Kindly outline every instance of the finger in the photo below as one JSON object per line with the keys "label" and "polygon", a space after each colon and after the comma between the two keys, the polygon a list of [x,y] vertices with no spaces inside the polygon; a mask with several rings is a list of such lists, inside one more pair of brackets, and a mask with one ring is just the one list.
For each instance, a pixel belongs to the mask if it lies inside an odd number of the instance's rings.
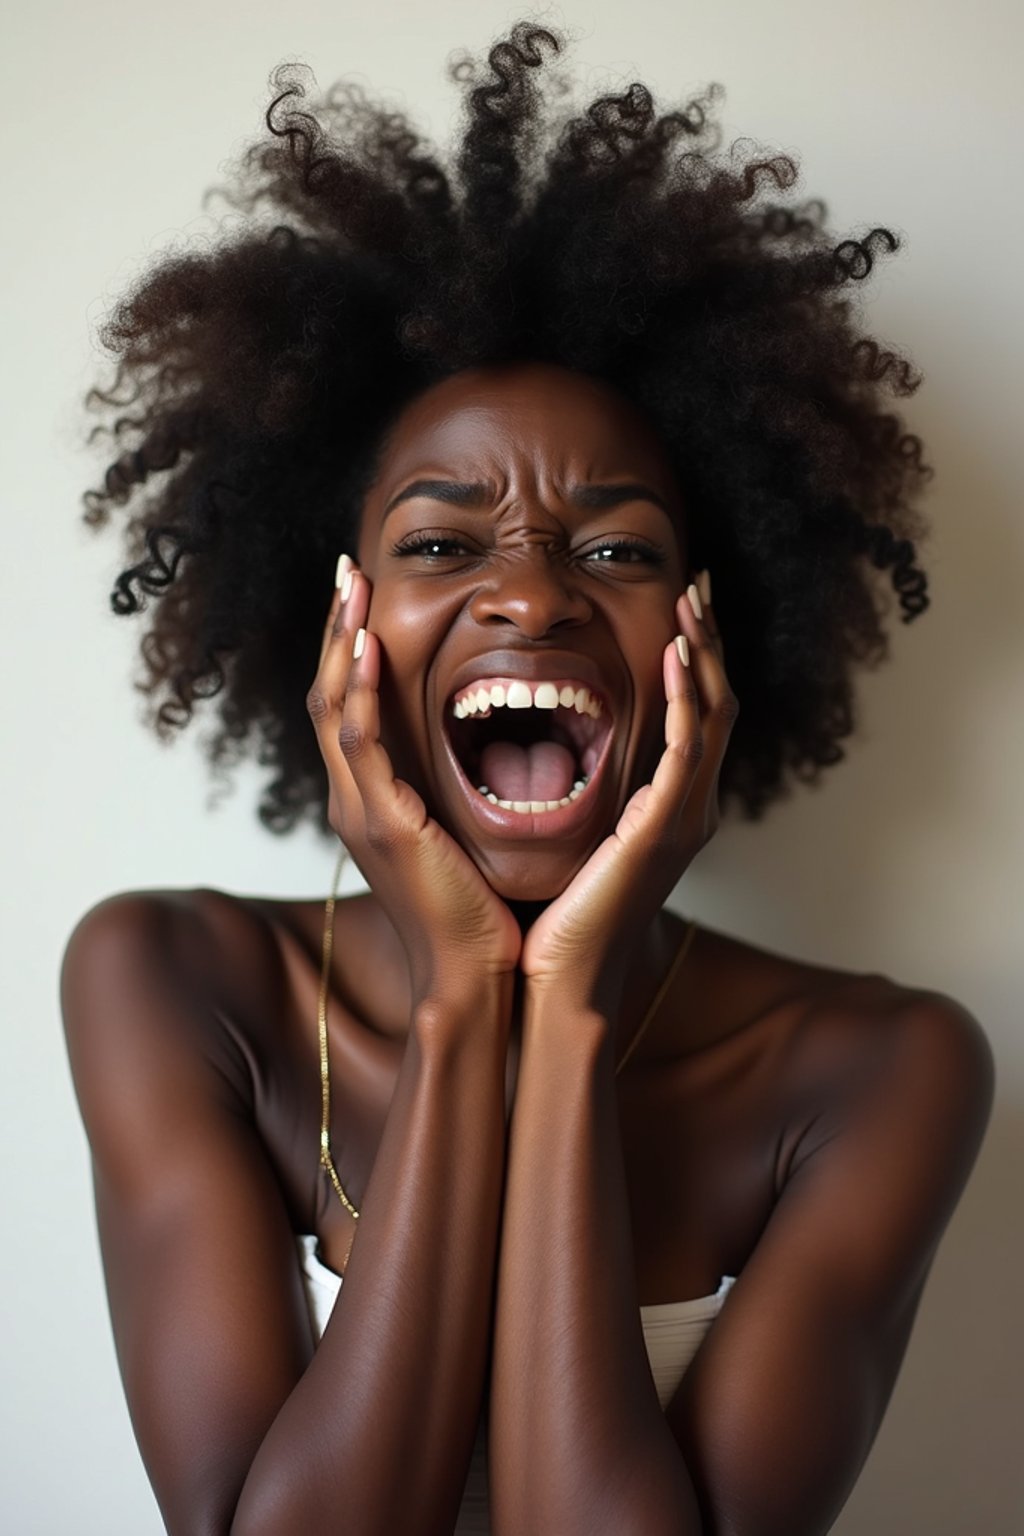
{"label": "finger", "polygon": [[724,664],[710,635],[703,615],[704,609],[696,586],[691,584],[686,594],[679,599],[676,610],[681,629],[688,641],[690,664],[700,700],[705,754],[703,769],[707,774],[717,776],[739,708],[738,702],[725,673]]}
{"label": "finger", "polygon": [[347,585],[340,589],[332,608],[334,616],[326,636],[316,677],[307,695],[307,706],[329,774],[337,790],[344,796],[353,792],[354,785],[338,743],[338,734],[351,667],[355,637],[365,618],[369,606],[370,584],[357,568],[348,570]]}
{"label": "finger", "polygon": [[[355,657],[349,677],[338,736],[339,748],[362,802],[368,836],[388,841],[401,831],[419,832],[425,818],[425,809],[419,796],[407,785],[397,781],[389,754],[380,739],[380,712],[379,689],[381,648],[378,637],[362,627],[355,638]],[[414,820],[407,823],[411,812]]]}
{"label": "finger", "polygon": [[334,589],[323,632],[318,665],[322,662],[339,609],[344,599],[342,589],[347,572],[352,569],[354,563],[348,554],[344,553],[339,556],[336,568]]}
{"label": "finger", "polygon": [[709,569],[706,568],[697,574],[696,581],[702,612],[701,617],[720,661],[724,664],[724,647],[711,597],[711,581]]}
{"label": "finger", "polygon": [[342,602],[340,588],[336,586],[332,598],[323,633],[318,662],[318,669],[322,664]]}
{"label": "finger", "polygon": [[346,553],[342,553],[338,558],[335,575],[335,587],[328,613],[323,634],[318,665],[322,663],[339,610],[349,596],[351,581],[350,573],[355,569],[355,561]]}
{"label": "finger", "polygon": [[663,655],[663,677],[666,695],[665,747],[651,782],[652,795],[656,802],[664,801],[665,809],[679,810],[688,796],[705,754],[699,696],[690,662],[689,642],[685,635],[679,635],[667,646]]}

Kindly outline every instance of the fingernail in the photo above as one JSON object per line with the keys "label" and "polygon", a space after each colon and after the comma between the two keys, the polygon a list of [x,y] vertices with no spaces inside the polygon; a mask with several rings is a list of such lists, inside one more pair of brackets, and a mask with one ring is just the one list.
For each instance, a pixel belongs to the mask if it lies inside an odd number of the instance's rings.
{"label": "fingernail", "polygon": [[705,569],[697,575],[697,582],[700,594],[704,604],[710,605],[711,601],[711,582],[709,569]]}
{"label": "fingernail", "polygon": [[353,649],[353,659],[359,659],[363,653],[365,642],[366,632],[365,628],[360,628],[357,632],[355,637]]}
{"label": "fingernail", "polygon": [[351,591],[353,576],[353,571],[351,566],[345,571],[341,585],[341,599],[342,603],[347,601]]}
{"label": "fingernail", "polygon": [[684,635],[679,635],[675,637],[675,646],[681,662],[685,666],[689,667],[688,642]]}
{"label": "fingernail", "polygon": [[703,610],[699,594],[696,585],[691,583],[687,590],[687,594],[697,618],[702,620],[703,614]]}
{"label": "fingernail", "polygon": [[343,583],[346,573],[351,569],[353,562],[350,556],[346,553],[342,553],[338,559],[336,570],[336,587],[341,587]]}

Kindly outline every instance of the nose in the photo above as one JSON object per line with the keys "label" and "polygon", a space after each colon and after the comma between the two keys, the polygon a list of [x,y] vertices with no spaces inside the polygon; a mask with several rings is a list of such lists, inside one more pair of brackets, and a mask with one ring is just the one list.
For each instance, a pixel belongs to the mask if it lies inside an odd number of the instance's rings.
{"label": "nose", "polygon": [[471,615],[480,624],[513,623],[527,638],[540,639],[558,626],[575,627],[587,623],[592,616],[592,605],[571,573],[563,568],[543,550],[534,548],[503,561],[500,569],[495,569],[473,597],[470,606]]}

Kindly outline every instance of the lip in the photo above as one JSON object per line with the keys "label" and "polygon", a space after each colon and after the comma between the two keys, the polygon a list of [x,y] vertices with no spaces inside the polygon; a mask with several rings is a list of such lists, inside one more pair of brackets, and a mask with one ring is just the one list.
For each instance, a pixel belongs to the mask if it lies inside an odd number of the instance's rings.
{"label": "lip", "polygon": [[[492,836],[511,841],[546,841],[574,834],[583,828],[603,802],[602,789],[613,742],[617,735],[617,712],[612,708],[608,688],[591,659],[574,653],[547,651],[527,655],[522,652],[506,651],[475,656],[456,671],[446,690],[441,727],[443,749],[461,799],[471,822]],[[549,811],[530,813],[507,810],[485,799],[470,782],[455,753],[446,724],[455,694],[479,678],[487,676],[498,676],[534,683],[575,678],[600,699],[610,723],[600,754],[586,787],[570,805]]]}

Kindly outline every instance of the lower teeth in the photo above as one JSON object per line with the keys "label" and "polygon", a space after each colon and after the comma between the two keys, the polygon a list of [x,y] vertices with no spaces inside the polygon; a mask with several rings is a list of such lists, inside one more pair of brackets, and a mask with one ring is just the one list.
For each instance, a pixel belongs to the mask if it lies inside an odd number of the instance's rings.
{"label": "lower teeth", "polygon": [[575,781],[573,788],[568,795],[558,800],[543,801],[511,801],[500,799],[485,785],[479,786],[477,792],[497,806],[524,814],[528,814],[554,810],[568,805],[578,798],[589,782],[587,776]]}

